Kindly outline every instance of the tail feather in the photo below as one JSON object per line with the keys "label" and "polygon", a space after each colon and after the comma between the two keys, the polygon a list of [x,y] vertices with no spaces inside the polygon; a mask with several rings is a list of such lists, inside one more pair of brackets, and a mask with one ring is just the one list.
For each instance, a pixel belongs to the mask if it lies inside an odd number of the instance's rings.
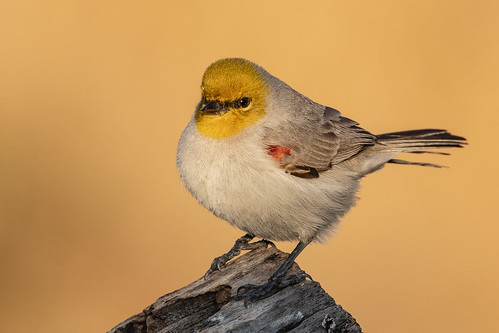
{"label": "tail feather", "polygon": [[[467,143],[465,138],[451,134],[445,130],[439,129],[422,129],[416,130],[395,132],[377,135],[378,143],[385,146],[391,150],[407,153],[413,153],[418,154],[425,153],[429,153],[445,155],[449,155],[448,153],[427,151],[427,149],[458,148],[464,147]],[[408,164],[425,166],[442,167],[438,165],[429,163],[411,162],[396,159],[392,159],[387,162],[389,163],[402,164]]]}
{"label": "tail feather", "polygon": [[416,151],[411,151],[407,153],[418,154],[428,154],[445,155],[450,155],[450,153],[437,151],[428,151],[422,150]]}
{"label": "tail feather", "polygon": [[415,130],[401,131],[382,134],[377,136],[379,140],[384,140],[411,139],[437,139],[459,141],[466,141],[466,139],[462,137],[450,134],[448,131],[441,129],[418,129],[420,130]]}
{"label": "tail feather", "polygon": [[388,163],[399,164],[412,165],[425,166],[439,168],[444,168],[447,166],[438,165],[438,164],[419,162],[414,162],[398,159],[392,159],[387,162]]}
{"label": "tail feather", "polygon": [[405,141],[397,141],[391,142],[379,141],[377,142],[383,143],[391,147],[397,148],[401,148],[408,151],[407,152],[415,150],[414,148],[418,148],[416,150],[421,150],[420,148],[431,148],[429,149],[451,147],[462,148],[464,143],[455,141],[429,141],[431,140],[426,141],[418,140],[419,141],[411,140]]}

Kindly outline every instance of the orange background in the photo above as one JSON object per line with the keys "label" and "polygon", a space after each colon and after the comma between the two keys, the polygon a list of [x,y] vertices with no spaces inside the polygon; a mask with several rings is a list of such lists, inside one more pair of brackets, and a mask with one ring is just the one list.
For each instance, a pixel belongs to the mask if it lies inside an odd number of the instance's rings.
{"label": "orange background", "polygon": [[[242,232],[215,218],[195,202],[181,185],[175,166],[176,143],[200,96],[199,86],[202,72],[214,60],[235,55],[252,60],[315,101],[337,108],[373,133],[430,127],[446,128],[469,139],[471,146],[453,152],[452,156],[408,156],[414,159],[450,165],[449,170],[392,165],[364,179],[360,202],[344,220],[336,236],[326,245],[310,245],[298,259],[298,263],[356,318],[366,332],[472,332],[497,330],[499,287],[498,150],[499,92],[499,1],[485,1],[314,1],[313,6],[293,1],[48,1],[3,0],[0,4],[0,318],[4,332],[88,332],[104,332],[160,297],[202,276],[214,257],[228,250]],[[295,244],[281,243],[280,249],[290,250]]]}

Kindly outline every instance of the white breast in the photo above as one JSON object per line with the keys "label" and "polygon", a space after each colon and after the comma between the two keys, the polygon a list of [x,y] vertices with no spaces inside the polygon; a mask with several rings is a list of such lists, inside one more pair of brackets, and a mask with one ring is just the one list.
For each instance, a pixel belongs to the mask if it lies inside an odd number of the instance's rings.
{"label": "white breast", "polygon": [[208,138],[198,133],[195,125],[192,121],[184,131],[179,142],[177,157],[177,165],[184,185],[202,205],[224,220],[252,235],[270,240],[308,240],[316,236],[315,240],[323,240],[339,217],[343,216],[353,204],[357,182],[332,170],[321,174],[318,179],[303,179],[287,174],[279,167],[279,163],[267,154],[257,127],[252,125],[234,137],[219,139]]}

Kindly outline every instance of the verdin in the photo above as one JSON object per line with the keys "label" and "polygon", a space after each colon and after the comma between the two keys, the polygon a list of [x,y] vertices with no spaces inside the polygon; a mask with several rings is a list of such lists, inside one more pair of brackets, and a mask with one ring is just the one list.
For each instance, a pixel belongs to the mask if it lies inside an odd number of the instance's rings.
{"label": "verdin", "polygon": [[[230,251],[214,260],[206,276],[218,269],[243,250],[266,246],[273,241],[299,241],[298,245],[264,286],[246,285],[240,288],[234,298],[247,300],[262,298],[272,290],[303,280],[307,275],[283,277],[299,253],[312,241],[323,242],[355,202],[360,180],[363,176],[380,169],[387,163],[410,164],[439,167],[433,164],[412,162],[394,159],[400,153],[425,153],[429,149],[463,146],[465,139],[440,129],[423,129],[374,135],[358,126],[357,122],[342,116],[339,111],[314,102],[252,62],[237,57],[217,61],[209,66],[203,75],[201,87],[202,96],[192,118],[181,135],[177,152],[177,166],[183,183],[199,203],[219,217],[247,233],[239,239]],[[249,243],[255,236],[263,239],[259,242]]]}

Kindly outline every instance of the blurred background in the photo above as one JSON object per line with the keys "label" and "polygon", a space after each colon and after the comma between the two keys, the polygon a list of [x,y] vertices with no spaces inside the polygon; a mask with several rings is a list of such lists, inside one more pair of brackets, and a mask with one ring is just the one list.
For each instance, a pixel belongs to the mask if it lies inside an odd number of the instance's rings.
{"label": "blurred background", "polygon": [[[175,166],[176,144],[200,97],[200,81],[205,67],[219,58],[239,56],[250,59],[313,100],[335,108],[374,133],[423,128],[444,128],[468,138],[471,145],[448,156],[408,156],[413,159],[449,165],[449,170],[392,165],[364,179],[359,203],[344,220],[335,237],[327,245],[311,244],[296,261],[359,321],[365,332],[473,332],[497,330],[499,283],[498,145],[499,97],[499,1],[410,0],[406,1],[317,1],[305,6],[302,1],[54,1],[1,0],[0,5],[0,318],[4,332],[104,332],[161,297],[203,276],[213,258],[227,251],[241,233],[199,206],[181,185]],[[290,251],[295,244],[279,243],[281,249]]]}

